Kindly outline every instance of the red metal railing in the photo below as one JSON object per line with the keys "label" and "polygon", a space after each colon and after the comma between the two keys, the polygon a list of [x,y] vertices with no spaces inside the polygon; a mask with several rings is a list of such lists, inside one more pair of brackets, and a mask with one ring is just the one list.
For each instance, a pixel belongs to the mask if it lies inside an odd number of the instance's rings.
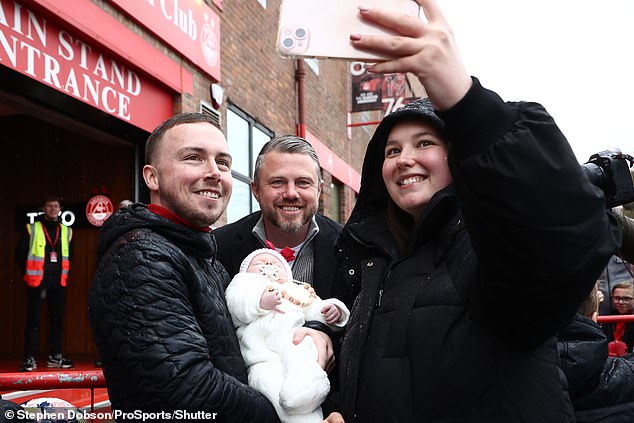
{"label": "red metal railing", "polygon": [[40,372],[28,372],[0,373],[0,391],[7,390],[30,390],[47,389],[51,390],[60,389],[90,389],[91,395],[91,411],[94,411],[94,401],[95,395],[94,390],[97,388],[106,388],[107,386],[102,370],[70,371]]}
{"label": "red metal railing", "polygon": [[623,322],[634,322],[634,315],[604,315],[602,316],[597,316],[597,323],[602,323]]}

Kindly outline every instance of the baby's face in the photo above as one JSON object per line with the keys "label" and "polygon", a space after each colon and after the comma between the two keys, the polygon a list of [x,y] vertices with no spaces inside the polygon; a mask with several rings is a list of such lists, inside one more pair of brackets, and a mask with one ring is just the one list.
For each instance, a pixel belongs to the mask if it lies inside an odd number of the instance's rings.
{"label": "baby's face", "polygon": [[272,281],[280,283],[286,283],[288,278],[287,279],[286,271],[282,262],[274,255],[266,253],[260,253],[252,259],[247,270],[248,273],[254,273],[261,274],[268,277]]}

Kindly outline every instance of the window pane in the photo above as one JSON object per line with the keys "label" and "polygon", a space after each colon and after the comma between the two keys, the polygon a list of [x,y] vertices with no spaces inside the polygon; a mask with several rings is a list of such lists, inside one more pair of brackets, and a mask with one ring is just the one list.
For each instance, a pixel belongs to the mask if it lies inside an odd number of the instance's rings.
{"label": "window pane", "polygon": [[233,188],[232,195],[227,208],[227,223],[232,223],[240,219],[250,213],[250,204],[251,192],[249,184],[243,182],[234,178],[233,181]]}
{"label": "window pane", "polygon": [[271,139],[269,135],[265,133],[258,128],[254,126],[253,131],[253,139],[252,154],[253,162],[251,166],[251,171],[250,176],[253,176],[253,172],[256,160],[259,153],[262,147]]}
{"label": "window pane", "polygon": [[245,176],[249,177],[249,123],[231,110],[227,110],[227,138],[229,149],[233,159],[232,164],[232,170]]}
{"label": "window pane", "polygon": [[259,211],[260,209],[260,208],[259,204],[256,199],[252,194],[251,197],[251,202],[252,206],[251,208],[251,212]]}
{"label": "window pane", "polygon": [[318,77],[320,72],[319,69],[319,60],[317,59],[305,58],[304,61],[314,73],[315,73]]}
{"label": "window pane", "polygon": [[331,207],[333,219],[334,220],[341,223],[340,221],[341,219],[341,184],[337,181],[333,181],[331,184],[332,193],[331,191],[331,201],[332,199]]}

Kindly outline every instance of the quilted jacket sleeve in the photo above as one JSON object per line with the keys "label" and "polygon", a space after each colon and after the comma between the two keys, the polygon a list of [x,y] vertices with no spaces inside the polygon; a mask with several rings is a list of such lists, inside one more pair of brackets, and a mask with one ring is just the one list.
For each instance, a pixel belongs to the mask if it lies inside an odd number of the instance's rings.
{"label": "quilted jacket sleeve", "polygon": [[571,319],[620,242],[615,223],[606,211],[605,201],[600,190],[592,185],[580,167],[566,139],[545,109],[537,103],[505,103],[497,94],[485,89],[474,78],[474,84],[463,100],[442,116],[446,124],[453,151],[450,160],[453,176],[462,204],[463,215],[481,268],[478,298],[484,301],[483,310],[499,325],[504,325],[531,344],[538,343],[553,335]]}
{"label": "quilted jacket sleeve", "polygon": [[219,281],[207,277],[207,273],[216,271],[206,259],[188,257],[179,250],[155,239],[144,239],[142,234],[139,238],[111,249],[102,259],[90,295],[90,318],[98,348],[102,357],[113,408],[130,411],[139,409],[150,410],[192,410],[218,413],[216,421],[237,422],[278,422],[274,409],[265,397],[233,376],[244,372],[236,336],[224,302],[224,291]]}

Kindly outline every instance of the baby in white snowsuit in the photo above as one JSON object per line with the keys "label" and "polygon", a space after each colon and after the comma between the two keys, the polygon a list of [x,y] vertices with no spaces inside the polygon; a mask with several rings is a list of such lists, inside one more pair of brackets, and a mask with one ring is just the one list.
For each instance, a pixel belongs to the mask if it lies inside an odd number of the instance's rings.
{"label": "baby in white snowsuit", "polygon": [[307,321],[319,321],[328,325],[334,330],[343,328],[349,319],[349,309],[338,299],[320,299],[309,284],[294,281],[290,267],[281,254],[274,250],[263,248],[254,251],[242,261],[239,273],[234,276],[226,291],[227,304],[236,328],[243,358],[247,367],[249,385],[261,391],[274,405],[281,421],[286,423],[309,422],[320,422],[323,418],[320,406],[328,394],[330,386],[327,374],[318,364],[316,347],[311,337],[307,336],[297,346],[292,343],[293,333]]}

